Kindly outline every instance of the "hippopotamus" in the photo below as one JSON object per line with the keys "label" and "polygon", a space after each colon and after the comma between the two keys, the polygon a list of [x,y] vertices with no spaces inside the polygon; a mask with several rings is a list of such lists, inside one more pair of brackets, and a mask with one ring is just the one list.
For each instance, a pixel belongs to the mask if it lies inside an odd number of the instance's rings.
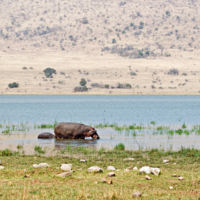
{"label": "hippopotamus", "polygon": [[58,124],[57,124],[54,129],[55,136],[56,138],[67,139],[85,139],[87,137],[92,137],[94,139],[100,139],[99,135],[98,135],[96,130],[92,127],[82,124],[78,123],[74,123],[62,122]]}
{"label": "hippopotamus", "polygon": [[45,133],[42,133],[38,135],[38,139],[51,139],[56,137],[51,133],[47,132],[43,132]]}

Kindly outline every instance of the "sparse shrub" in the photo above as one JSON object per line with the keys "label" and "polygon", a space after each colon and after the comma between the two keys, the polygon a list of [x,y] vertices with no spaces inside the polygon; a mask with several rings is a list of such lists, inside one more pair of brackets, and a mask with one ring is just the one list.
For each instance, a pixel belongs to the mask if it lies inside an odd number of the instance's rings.
{"label": "sparse shrub", "polygon": [[109,84],[108,86],[106,83],[105,88],[109,89]]}
{"label": "sparse shrub", "polygon": [[166,11],[166,15],[169,17],[171,15],[169,11]]}
{"label": "sparse shrub", "polygon": [[126,89],[131,89],[133,87],[128,83],[125,85]]}
{"label": "sparse shrub", "polygon": [[28,68],[24,66],[22,69],[25,70]]}
{"label": "sparse shrub", "polygon": [[134,26],[134,23],[130,23],[130,26]]}
{"label": "sparse shrub", "polygon": [[64,74],[66,73],[61,71],[60,74],[62,75],[66,75]]}
{"label": "sparse shrub", "polygon": [[52,74],[56,74],[56,70],[52,68],[47,68],[44,70],[43,71],[45,74],[46,78],[53,78]]}
{"label": "sparse shrub", "polygon": [[125,150],[125,145],[122,143],[120,143],[114,147],[114,150]]}
{"label": "sparse shrub", "polygon": [[151,85],[152,90],[153,89],[157,89],[156,88],[154,85]]}
{"label": "sparse shrub", "polygon": [[187,76],[187,73],[183,72],[182,74],[183,76]]}
{"label": "sparse shrub", "polygon": [[8,86],[10,88],[18,88],[19,86],[19,84],[15,82],[11,83],[9,83]]}
{"label": "sparse shrub", "polygon": [[112,43],[116,43],[116,39],[114,37],[112,40]]}
{"label": "sparse shrub", "polygon": [[80,82],[81,87],[82,86],[85,86],[87,82],[86,81],[83,77]]}
{"label": "sparse shrub", "polygon": [[117,88],[121,89],[124,88],[124,84],[118,83]]}
{"label": "sparse shrub", "polygon": [[179,73],[178,69],[177,69],[173,68],[175,69],[170,69],[168,73],[168,75],[178,75]]}
{"label": "sparse shrub", "polygon": [[92,83],[91,85],[92,87],[96,87],[99,88],[101,86],[97,83]]}
{"label": "sparse shrub", "polygon": [[62,80],[57,82],[60,84],[64,84],[64,81]]}
{"label": "sparse shrub", "polygon": [[74,90],[74,92],[83,92],[88,90],[89,89],[85,86],[78,86],[80,87],[75,87]]}
{"label": "sparse shrub", "polygon": [[82,19],[82,24],[88,24],[89,23],[86,17]]}
{"label": "sparse shrub", "polygon": [[143,56],[144,55],[142,51],[140,51],[137,53],[141,56]]}
{"label": "sparse shrub", "polygon": [[144,26],[144,23],[142,22],[140,22],[140,26]]}
{"label": "sparse shrub", "polygon": [[131,76],[137,76],[137,73],[132,71],[130,73]]}

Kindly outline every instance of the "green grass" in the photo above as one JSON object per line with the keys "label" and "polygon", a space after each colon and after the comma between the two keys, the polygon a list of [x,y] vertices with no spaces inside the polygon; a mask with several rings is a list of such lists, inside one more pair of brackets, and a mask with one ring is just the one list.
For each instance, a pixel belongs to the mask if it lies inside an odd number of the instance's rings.
{"label": "green grass", "polygon": [[[26,199],[67,199],[71,200],[84,199],[89,199],[96,200],[105,199],[112,200],[117,199],[121,200],[132,199],[132,192],[141,191],[142,195],[141,199],[156,200],[162,200],[169,199],[173,200],[180,199],[199,199],[200,161],[200,151],[193,149],[182,149],[176,152],[153,149],[146,151],[136,151],[106,150],[103,148],[99,150],[84,148],[74,148],[69,145],[64,151],[64,154],[59,154],[54,157],[44,157],[36,155],[30,156],[22,155],[8,150],[0,151],[0,159],[5,169],[0,171],[1,178],[0,191],[0,195],[1,199],[17,200]],[[144,165],[154,167],[160,167],[161,171],[161,176],[148,175],[153,179],[150,181],[145,180],[145,174],[141,174],[137,171],[123,172],[128,167],[132,167],[137,166],[139,170]],[[62,172],[59,165],[64,163],[69,163],[73,165],[73,172],[72,177],[60,178],[55,176]],[[115,172],[116,176],[111,178],[107,177],[108,172],[106,168],[111,165],[120,170]],[[104,169],[103,173],[88,173],[87,170],[90,167],[96,165]],[[44,162],[48,163],[51,166],[47,168],[33,168],[32,165],[41,163]],[[177,177],[172,177],[173,173],[184,177],[184,181],[179,181]],[[101,178],[108,180],[112,180],[113,184],[101,183]],[[122,161],[130,157],[135,158],[135,161]],[[163,164],[163,159],[169,159],[169,165]],[[79,159],[86,159],[87,163],[81,163]],[[30,175],[29,179],[24,177],[25,174]],[[173,186],[173,190],[168,189]],[[98,181],[98,184],[93,183]]]}
{"label": "green grass", "polygon": [[40,154],[44,154],[45,152],[45,151],[41,149],[43,148],[39,146],[35,146],[34,149],[34,151]]}

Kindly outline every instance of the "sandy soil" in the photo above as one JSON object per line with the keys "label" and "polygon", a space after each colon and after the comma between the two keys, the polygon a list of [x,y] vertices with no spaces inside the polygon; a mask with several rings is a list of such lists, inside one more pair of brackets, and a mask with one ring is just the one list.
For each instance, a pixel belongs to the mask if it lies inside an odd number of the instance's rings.
{"label": "sandy soil", "polygon": [[[60,52],[33,53],[16,54],[0,53],[0,81],[1,79],[0,90],[0,94],[79,94],[74,92],[74,87],[80,86],[79,82],[83,77],[87,82],[86,86],[90,89],[86,92],[80,92],[80,94],[129,94],[141,94],[145,95],[158,94],[196,94],[194,95],[200,94],[200,70],[199,66],[200,62],[199,52],[193,53],[184,52],[180,53],[174,50],[173,57],[150,59],[128,59],[111,54],[99,55],[94,53],[86,54],[73,52],[69,53]],[[43,70],[48,67],[54,68],[58,73],[51,78],[46,78],[43,72]],[[122,84],[129,84],[133,87],[130,89],[120,89],[116,88],[119,83]],[[169,70],[174,68],[179,70],[179,75],[168,75]],[[19,83],[19,88],[9,88],[7,84],[14,82]],[[93,83],[97,83],[102,86],[99,88],[90,86]],[[131,71],[136,73],[136,76],[130,76]],[[107,84],[109,85],[109,89],[103,87]],[[65,72],[64,76],[59,72]],[[27,69],[23,69],[23,67],[27,67]]]}

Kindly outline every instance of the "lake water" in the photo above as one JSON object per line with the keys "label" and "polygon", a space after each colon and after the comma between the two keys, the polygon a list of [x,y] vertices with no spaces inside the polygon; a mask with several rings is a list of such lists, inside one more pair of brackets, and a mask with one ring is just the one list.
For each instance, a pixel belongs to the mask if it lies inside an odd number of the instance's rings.
{"label": "lake water", "polygon": [[81,122],[87,124],[97,124],[105,122],[110,123],[125,124],[140,123],[147,124],[154,120],[158,124],[181,124],[185,122],[187,124],[200,124],[200,96],[50,96],[14,95],[6,95],[4,96],[0,96],[0,123],[6,122],[7,123],[19,123],[24,122],[41,124],[44,123],[52,123],[56,120],[59,122]]}
{"label": "lake water", "polygon": [[[6,129],[6,124],[14,124],[27,123],[30,128],[20,131],[16,129],[7,134],[0,134],[0,143],[1,149],[7,148],[16,149],[17,145],[21,144],[27,149],[31,147],[33,151],[35,145],[40,145],[44,147],[59,149],[65,148],[66,145],[81,146],[85,146],[113,148],[117,143],[124,143],[127,149],[135,150],[139,148],[145,149],[156,148],[172,149],[177,150],[182,147],[189,147],[200,148],[200,135],[192,131],[189,135],[183,134],[175,134],[169,137],[169,134],[162,133],[156,134],[151,128],[157,129],[150,122],[155,121],[157,126],[162,125],[169,125],[171,129],[175,130],[181,127],[184,122],[187,126],[190,132],[193,125],[200,125],[200,96],[75,96],[62,96],[54,95],[49,96],[19,95],[4,95],[0,97],[0,122],[4,126],[0,128],[0,132]],[[151,125],[151,127],[141,130],[127,133],[126,131],[119,132],[112,128],[96,128],[101,138],[95,141],[91,140],[38,140],[37,135],[42,132],[49,131],[53,133],[53,129],[38,129],[33,128],[34,124],[52,124],[56,121],[59,122],[80,122],[85,124],[116,123],[119,125],[144,124],[146,126]]]}

